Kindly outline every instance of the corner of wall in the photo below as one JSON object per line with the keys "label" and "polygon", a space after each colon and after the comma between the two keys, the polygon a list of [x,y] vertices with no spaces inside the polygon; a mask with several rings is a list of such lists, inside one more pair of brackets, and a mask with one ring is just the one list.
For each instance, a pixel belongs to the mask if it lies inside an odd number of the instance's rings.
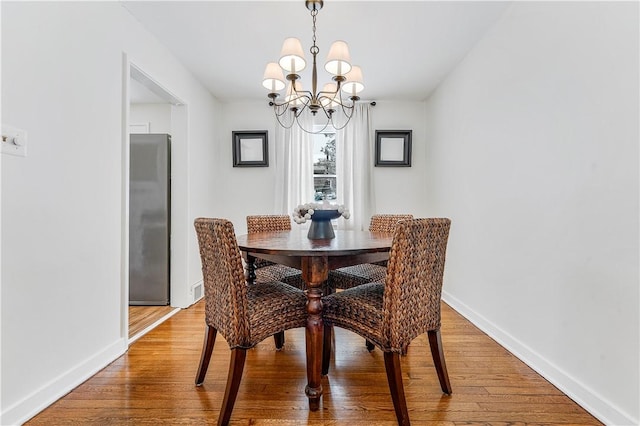
{"label": "corner of wall", "polygon": [[514,336],[508,333],[453,295],[443,290],[442,300],[486,334],[560,390],[599,420],[608,425],[639,425],[638,419],[632,419],[630,415],[622,411],[610,401],[593,389],[589,388],[533,349]]}

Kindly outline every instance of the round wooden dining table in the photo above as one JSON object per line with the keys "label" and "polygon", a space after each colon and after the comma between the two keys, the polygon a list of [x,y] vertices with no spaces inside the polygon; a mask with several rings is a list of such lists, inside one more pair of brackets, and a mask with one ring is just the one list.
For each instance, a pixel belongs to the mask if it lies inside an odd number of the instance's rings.
{"label": "round wooden dining table", "polygon": [[311,411],[317,411],[323,390],[321,380],[322,349],[324,328],[322,317],[322,285],[328,278],[330,270],[352,265],[382,261],[388,259],[393,237],[392,234],[364,231],[336,230],[334,239],[314,240],[307,238],[307,230],[284,231],[246,234],[237,236],[238,245],[247,264],[249,282],[253,279],[253,264],[256,257],[300,269],[307,288],[307,311],[308,315],[305,334],[306,346],[307,377],[308,383],[305,389]]}

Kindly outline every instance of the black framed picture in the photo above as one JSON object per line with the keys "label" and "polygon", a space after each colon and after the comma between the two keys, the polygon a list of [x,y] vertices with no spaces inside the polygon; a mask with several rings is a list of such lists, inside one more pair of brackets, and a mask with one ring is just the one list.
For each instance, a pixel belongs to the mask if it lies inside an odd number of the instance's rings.
{"label": "black framed picture", "polygon": [[268,162],[269,158],[268,151],[268,131],[263,130],[259,131],[232,131],[233,153],[233,167],[268,167]]}
{"label": "black framed picture", "polygon": [[376,138],[375,153],[375,166],[400,167],[411,167],[411,154],[412,134],[412,130],[376,130],[375,134]]}

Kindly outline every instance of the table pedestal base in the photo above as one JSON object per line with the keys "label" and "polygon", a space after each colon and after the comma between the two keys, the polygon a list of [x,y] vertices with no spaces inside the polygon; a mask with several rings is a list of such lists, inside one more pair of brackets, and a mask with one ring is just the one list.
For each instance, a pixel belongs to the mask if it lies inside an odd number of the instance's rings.
{"label": "table pedestal base", "polygon": [[331,220],[313,220],[312,218],[312,222],[307,235],[309,239],[331,239],[335,238],[335,234]]}
{"label": "table pedestal base", "polygon": [[307,360],[307,373],[308,383],[305,389],[305,393],[309,399],[309,406],[311,411],[315,411],[319,409],[319,404],[323,389],[321,383],[322,348],[323,342],[324,325],[322,318],[322,294],[321,285],[328,277],[328,258],[322,256],[302,258],[302,276],[308,288],[307,293],[308,302],[307,307],[308,316],[305,335]]}

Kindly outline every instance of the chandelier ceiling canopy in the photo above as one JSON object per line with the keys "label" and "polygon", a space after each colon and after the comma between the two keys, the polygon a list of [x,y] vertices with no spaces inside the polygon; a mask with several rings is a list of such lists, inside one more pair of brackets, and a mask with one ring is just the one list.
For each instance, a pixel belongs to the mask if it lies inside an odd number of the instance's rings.
{"label": "chandelier ceiling canopy", "polygon": [[[319,92],[316,57],[320,50],[316,44],[316,19],[318,12],[323,6],[323,0],[306,0],[305,4],[311,13],[313,24],[313,44],[309,50],[312,56],[311,90],[304,90],[299,73],[307,66],[301,42],[296,38],[286,38],[283,44],[279,61],[267,63],[263,79],[263,85],[268,91],[269,105],[273,107],[276,118],[282,127],[289,128],[296,124],[303,130],[309,133],[319,133],[331,125],[336,129],[344,128],[352,117],[355,103],[360,99],[358,95],[364,88],[361,67],[352,65],[347,43],[341,40],[335,41],[329,49],[324,69],[331,74],[333,82],[327,82]],[[304,114],[311,114],[314,118],[320,116],[323,122],[322,129],[315,131],[304,126],[299,119]],[[343,117],[342,122],[336,122],[336,115]],[[281,100],[279,98],[283,89],[285,90]]]}

